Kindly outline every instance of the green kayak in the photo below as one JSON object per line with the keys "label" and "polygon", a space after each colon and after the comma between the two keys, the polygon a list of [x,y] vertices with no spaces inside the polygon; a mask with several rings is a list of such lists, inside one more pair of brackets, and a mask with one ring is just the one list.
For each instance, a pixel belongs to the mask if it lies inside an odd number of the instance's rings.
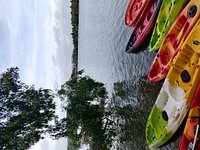
{"label": "green kayak", "polygon": [[146,128],[146,140],[149,148],[156,148],[161,146],[167,142],[173,135],[177,130],[181,124],[183,120],[187,114],[189,109],[196,89],[200,80],[200,37],[200,18],[188,36],[184,43],[183,43],[174,59],[169,71],[165,80],[155,103],[151,111],[147,121]]}
{"label": "green kayak", "polygon": [[181,11],[184,7],[188,1],[189,0],[164,0],[163,2],[160,10],[158,16],[153,32],[150,42],[149,51],[158,51],[166,35],[172,24]]}

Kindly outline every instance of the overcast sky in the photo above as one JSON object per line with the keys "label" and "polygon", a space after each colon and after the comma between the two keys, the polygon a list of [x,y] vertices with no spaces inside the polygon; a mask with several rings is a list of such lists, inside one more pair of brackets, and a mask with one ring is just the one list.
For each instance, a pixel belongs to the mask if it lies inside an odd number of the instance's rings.
{"label": "overcast sky", "polygon": [[[67,0],[0,0],[0,73],[11,67],[18,66],[20,70],[20,77],[22,81],[28,84],[33,84],[37,87],[56,89],[70,77],[71,73],[71,61],[72,47],[71,31],[69,1]],[[41,141],[30,149],[39,150],[66,150],[66,140],[56,141],[50,141],[49,138]]]}

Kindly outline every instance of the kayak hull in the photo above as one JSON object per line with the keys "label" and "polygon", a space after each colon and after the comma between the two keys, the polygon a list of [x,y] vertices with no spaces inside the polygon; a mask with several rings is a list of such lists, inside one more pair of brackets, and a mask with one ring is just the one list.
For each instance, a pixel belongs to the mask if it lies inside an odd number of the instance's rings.
{"label": "kayak hull", "polygon": [[141,16],[138,21],[136,25],[130,38],[126,48],[125,51],[128,53],[136,53],[142,49],[143,49],[148,46],[150,40],[151,39],[147,37],[150,36],[151,36],[153,27],[155,23],[157,16],[158,13],[161,5],[162,4],[162,0],[151,0],[153,1],[148,1],[144,10],[141,15]]}
{"label": "kayak hull", "polygon": [[[189,113],[184,130],[184,132],[181,138],[178,149],[181,150],[187,150],[190,146],[194,140],[194,137],[195,129],[199,121],[200,117],[200,83],[199,83],[193,98]],[[200,141],[197,141],[195,148],[198,150],[200,149]]]}
{"label": "kayak hull", "polygon": [[149,51],[158,51],[169,29],[174,21],[177,17],[178,15],[184,7],[186,3],[189,0],[164,0],[160,9],[156,23],[154,29],[151,39],[149,47]]}
{"label": "kayak hull", "polygon": [[127,7],[125,15],[125,24],[128,26],[132,26],[134,27],[139,18],[141,14],[141,13],[146,5],[147,1],[148,0],[130,0],[130,1]]}
{"label": "kayak hull", "polygon": [[146,126],[146,137],[147,143],[150,148],[154,148],[158,147],[162,145],[168,141],[177,130],[180,125],[185,117],[188,111],[191,104],[192,98],[195,92],[196,87],[200,80],[200,48],[197,42],[193,41],[200,41],[200,19],[198,21],[188,36],[188,37],[181,47],[172,65],[166,78],[156,101],[150,113]]}
{"label": "kayak hull", "polygon": [[156,82],[164,79],[166,76],[172,63],[172,61],[174,57],[177,53],[180,48],[181,45],[188,35],[192,28],[195,24],[200,16],[200,1],[198,0],[191,0],[179,15],[173,24],[166,36],[153,62],[148,75],[148,81],[152,82]]}

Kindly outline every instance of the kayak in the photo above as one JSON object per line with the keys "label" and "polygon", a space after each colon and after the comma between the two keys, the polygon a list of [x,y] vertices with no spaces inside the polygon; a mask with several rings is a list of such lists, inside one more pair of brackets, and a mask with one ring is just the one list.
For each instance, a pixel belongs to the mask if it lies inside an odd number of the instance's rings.
{"label": "kayak", "polygon": [[[136,53],[142,49],[148,46],[149,40],[151,38],[147,38],[149,34],[153,33],[151,32],[156,21],[157,15],[159,11],[160,7],[162,3],[162,0],[150,0],[152,1],[148,1],[145,8],[144,9],[141,15],[141,16],[138,21],[129,40],[129,41],[125,50],[128,53]],[[146,42],[143,41],[147,40],[146,41]],[[145,43],[147,44],[144,44]],[[144,47],[141,47],[142,46]]]}
{"label": "kayak", "polygon": [[144,8],[145,7],[148,0],[130,0],[130,1],[127,7],[125,15],[125,24],[128,26],[134,26],[137,21],[139,18]]}
{"label": "kayak", "polygon": [[198,0],[191,0],[187,5],[182,11],[174,22],[172,26],[168,32],[153,62],[148,75],[148,81],[152,82],[156,82],[161,80],[165,78],[167,74],[172,63],[172,61],[174,57],[177,53],[180,48],[181,45],[186,38],[193,27],[199,18],[200,16],[200,1]]}
{"label": "kayak", "polygon": [[153,32],[150,42],[149,49],[149,51],[158,51],[169,29],[174,21],[177,17],[178,15],[184,7],[186,3],[189,0],[164,0],[160,9],[158,16]]}
{"label": "kayak", "polygon": [[[195,134],[195,130],[197,133],[197,125],[199,125],[200,123],[200,83],[199,83],[194,96],[192,102],[189,113],[184,130],[184,132],[181,138],[178,149],[181,150],[193,149],[193,145],[196,150],[200,150],[200,141],[198,140],[195,142],[194,143],[195,135],[197,135],[200,133],[199,131],[197,134]],[[198,138],[200,137],[198,136],[197,136]]]}
{"label": "kayak", "polygon": [[150,148],[155,148],[160,146],[167,142],[172,136],[176,131],[180,125],[186,115],[191,104],[192,98],[194,94],[196,87],[200,80],[200,23],[199,19],[193,28],[185,42],[182,45],[179,51],[175,57],[174,61],[164,82],[163,86],[151,111],[147,121],[146,128],[146,137],[147,143]]}

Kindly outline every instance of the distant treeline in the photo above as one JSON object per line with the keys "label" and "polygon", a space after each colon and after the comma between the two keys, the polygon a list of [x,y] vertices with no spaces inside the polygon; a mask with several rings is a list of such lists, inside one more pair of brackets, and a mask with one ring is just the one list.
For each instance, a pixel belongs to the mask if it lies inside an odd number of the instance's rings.
{"label": "distant treeline", "polygon": [[74,47],[72,57],[72,76],[73,76],[77,74],[78,66],[78,33],[79,17],[79,0],[71,0],[71,16],[72,30],[72,34],[71,32],[72,36],[73,42]]}

